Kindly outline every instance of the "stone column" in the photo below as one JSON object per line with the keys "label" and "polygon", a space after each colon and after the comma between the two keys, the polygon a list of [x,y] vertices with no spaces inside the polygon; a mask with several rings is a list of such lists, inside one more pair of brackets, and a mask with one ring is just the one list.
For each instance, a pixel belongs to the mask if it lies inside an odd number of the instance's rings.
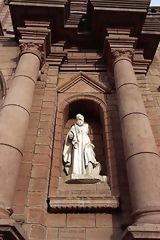
{"label": "stone column", "polygon": [[129,185],[134,221],[138,223],[160,223],[160,184],[159,186],[160,178],[160,158],[148,117],[146,113],[143,101],[141,94],[132,65],[133,52],[130,50],[124,50],[113,50],[112,55],[114,58],[114,75],[117,93],[120,119],[121,123],[123,142],[124,147],[127,170]]}
{"label": "stone column", "polygon": [[35,85],[39,73],[41,58],[41,51],[42,45],[38,45],[30,43],[25,44],[20,44],[21,54],[17,68],[14,76],[12,80],[12,84],[7,94],[4,104],[0,113],[0,219],[7,218],[11,213],[11,208],[15,190],[17,178],[19,170],[20,162],[23,155],[23,148],[25,136],[29,122],[30,112]]}

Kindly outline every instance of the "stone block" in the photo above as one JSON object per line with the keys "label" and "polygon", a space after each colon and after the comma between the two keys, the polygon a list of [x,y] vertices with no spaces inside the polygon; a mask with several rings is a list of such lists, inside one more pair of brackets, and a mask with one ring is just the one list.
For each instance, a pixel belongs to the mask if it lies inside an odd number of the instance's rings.
{"label": "stone block", "polygon": [[46,179],[41,179],[31,178],[30,180],[29,187],[29,191],[34,192],[34,191],[39,192],[46,192],[47,190],[47,185],[48,183]]}
{"label": "stone block", "polygon": [[42,207],[46,205],[46,195],[44,193],[40,192],[29,192],[27,198],[28,196],[27,205],[30,206],[34,207],[38,206],[38,207],[42,206]]}
{"label": "stone block", "polygon": [[95,214],[68,214],[67,217],[67,226],[70,227],[95,227]]}
{"label": "stone block", "polygon": [[86,240],[107,240],[105,239],[111,240],[115,240],[120,239],[121,235],[122,234],[120,229],[114,228],[110,228],[104,227],[106,228],[92,228],[88,229],[87,227],[86,232]]}
{"label": "stone block", "polygon": [[66,227],[66,214],[47,214],[46,223],[47,227],[51,227],[53,228],[58,227],[56,228]]}
{"label": "stone block", "polygon": [[35,239],[44,240],[46,237],[46,228],[43,226],[36,224],[38,225],[32,225],[31,227],[30,238],[33,239],[31,238]]}
{"label": "stone block", "polygon": [[41,165],[34,165],[32,169],[32,172],[31,177],[34,178],[47,178],[48,176],[48,167]]}
{"label": "stone block", "polygon": [[47,228],[47,233],[46,240],[58,240],[58,228]]}
{"label": "stone block", "polygon": [[77,228],[79,229],[73,228],[63,228],[59,229],[59,240],[70,240],[75,239],[76,236],[76,240],[83,240],[87,239],[85,237],[85,229],[83,228]]}
{"label": "stone block", "polygon": [[38,224],[45,225],[45,222],[46,214],[44,210],[40,208],[27,208],[26,213],[27,211],[27,222],[30,223],[34,224],[34,223]]}
{"label": "stone block", "polygon": [[49,146],[40,145],[36,145],[35,148],[35,153],[38,154],[50,154],[51,150]]}

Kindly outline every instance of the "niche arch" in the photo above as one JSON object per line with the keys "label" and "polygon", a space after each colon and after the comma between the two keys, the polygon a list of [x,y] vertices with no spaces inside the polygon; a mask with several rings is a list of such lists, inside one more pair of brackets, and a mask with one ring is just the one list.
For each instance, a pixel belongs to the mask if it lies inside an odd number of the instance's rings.
{"label": "niche arch", "polygon": [[[112,162],[111,155],[109,151],[110,147],[108,146],[109,140],[109,132],[108,128],[109,124],[109,120],[107,112],[107,104],[101,99],[96,96],[85,94],[82,95],[78,95],[70,96],[66,98],[59,104],[57,109],[53,148],[52,163],[50,179],[49,194],[48,198],[49,204],[49,208],[51,212],[86,212],[90,212],[94,209],[100,211],[103,209],[116,209],[119,205],[118,196],[114,196],[114,191],[112,191],[112,171],[115,166]],[[102,139],[100,144],[103,144],[103,155],[101,151],[98,156],[96,151],[97,159],[102,164],[102,170],[101,174],[107,175],[108,182],[102,182],[98,184],[88,184],[89,186],[86,184],[67,184],[65,181],[65,174],[63,170],[63,164],[62,160],[63,146],[65,139],[68,130],[75,120],[75,116],[78,112],[85,116],[85,121],[88,122],[91,127],[91,133],[94,144],[98,151],[98,147],[102,152],[102,147],[97,145],[100,143],[98,139]]]}
{"label": "niche arch", "polygon": [[83,97],[76,99],[78,98],[73,98],[69,100],[64,110],[65,114],[64,119],[64,136],[63,138],[65,139],[68,132],[71,127],[75,122],[75,118],[76,114],[80,113],[81,114],[85,117],[85,123],[86,121],[89,125],[89,130],[90,128],[89,135],[92,143],[94,144],[95,148],[95,152],[97,161],[100,162],[101,166],[101,170],[100,175],[108,176],[107,175],[107,161],[108,157],[107,156],[107,152],[105,151],[105,147],[107,143],[105,133],[105,126],[104,121],[105,123],[106,119],[104,119],[104,114],[106,117],[106,109],[104,106],[103,111],[101,105],[104,104],[102,101],[98,101],[99,99],[94,98],[94,99],[88,96],[87,97]]}

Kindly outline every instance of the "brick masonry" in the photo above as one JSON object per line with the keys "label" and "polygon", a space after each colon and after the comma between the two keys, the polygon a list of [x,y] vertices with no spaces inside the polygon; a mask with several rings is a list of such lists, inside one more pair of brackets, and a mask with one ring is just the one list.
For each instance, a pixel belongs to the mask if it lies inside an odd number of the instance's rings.
{"label": "brick masonry", "polygon": [[[111,150],[109,152],[113,160],[112,163],[118,171],[112,171],[112,190],[115,194],[120,195],[121,201],[121,211],[112,214],[110,213],[67,213],[47,213],[47,201],[50,176],[50,170],[53,165],[52,160],[52,154],[54,155],[59,147],[59,142],[61,139],[61,134],[55,134],[55,125],[57,120],[62,118],[62,112],[56,114],[58,97],[57,96],[57,85],[69,79],[75,75],[75,72],[58,72],[58,67],[50,67],[46,65],[44,73],[41,77],[41,81],[37,82],[29,124],[24,147],[24,154],[21,165],[18,178],[13,207],[14,213],[12,217],[16,219],[23,227],[26,231],[29,239],[34,240],[40,239],[53,240],[70,240],[76,237],[77,240],[103,240],[110,239],[114,240],[119,239],[123,231],[123,228],[131,222],[130,215],[131,210],[123,151],[122,144],[121,134],[119,125],[117,103],[115,93],[107,96],[107,112],[109,116],[108,131],[110,132],[108,146]],[[142,93],[145,105],[151,124],[157,145],[160,149],[160,126],[159,122],[160,114],[160,48],[159,48],[146,76],[142,75],[137,75],[138,82]],[[14,72],[18,58],[19,51],[15,43],[10,42],[0,45],[0,50],[2,58],[0,60],[0,69],[1,69],[7,84],[7,88],[9,88],[12,76]],[[103,82],[107,82],[107,76],[105,72],[97,73],[94,71],[86,73],[98,81]],[[57,169],[55,164],[54,173],[54,179],[52,187],[53,191],[60,174],[62,174],[62,169]],[[104,194],[104,189],[102,185],[95,185],[100,194]],[[89,191],[90,187],[86,185],[85,192]],[[76,186],[72,191],[77,190],[80,186]]]}

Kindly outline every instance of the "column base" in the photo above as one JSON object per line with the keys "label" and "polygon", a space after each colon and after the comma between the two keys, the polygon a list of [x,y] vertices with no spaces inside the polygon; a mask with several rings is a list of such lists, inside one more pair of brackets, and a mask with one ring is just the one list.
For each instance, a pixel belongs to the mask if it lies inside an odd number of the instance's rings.
{"label": "column base", "polygon": [[135,239],[139,240],[144,239],[142,240],[148,239],[157,240],[155,239],[160,239],[160,224],[153,224],[141,223],[143,224],[132,225],[127,228],[121,238],[121,240],[131,240]]}
{"label": "column base", "polygon": [[13,220],[11,219],[0,219],[0,240],[27,240],[27,238],[24,232],[24,231],[20,225]]}

